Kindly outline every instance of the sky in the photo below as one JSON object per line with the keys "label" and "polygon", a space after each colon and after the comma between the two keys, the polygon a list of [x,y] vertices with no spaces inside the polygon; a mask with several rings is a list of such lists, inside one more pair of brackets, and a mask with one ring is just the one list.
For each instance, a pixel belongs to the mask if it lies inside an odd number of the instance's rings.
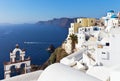
{"label": "sky", "polygon": [[105,16],[107,11],[112,10],[113,10],[117,13],[119,10],[120,12],[120,0],[0,0],[0,23],[34,23],[38,21],[44,21],[49,20],[55,18],[68,17],[72,18],[73,17],[91,17],[100,18],[101,16]]}

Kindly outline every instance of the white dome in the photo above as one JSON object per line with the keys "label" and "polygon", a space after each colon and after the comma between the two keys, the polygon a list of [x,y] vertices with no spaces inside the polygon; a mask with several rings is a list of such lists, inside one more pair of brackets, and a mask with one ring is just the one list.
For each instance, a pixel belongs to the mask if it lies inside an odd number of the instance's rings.
{"label": "white dome", "polygon": [[53,64],[46,68],[40,76],[38,80],[39,81],[102,81],[100,80],[99,80],[82,72],[78,70],[72,68],[68,66],[58,63],[54,64]]}

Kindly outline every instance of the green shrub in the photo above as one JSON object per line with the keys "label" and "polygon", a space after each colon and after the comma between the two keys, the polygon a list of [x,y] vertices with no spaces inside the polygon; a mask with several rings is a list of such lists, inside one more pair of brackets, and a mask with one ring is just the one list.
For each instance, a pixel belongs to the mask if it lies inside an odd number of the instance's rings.
{"label": "green shrub", "polygon": [[60,47],[59,47],[56,49],[55,50],[51,55],[49,59],[50,64],[57,63],[55,62],[60,62],[61,59],[68,55],[65,51],[65,50]]}

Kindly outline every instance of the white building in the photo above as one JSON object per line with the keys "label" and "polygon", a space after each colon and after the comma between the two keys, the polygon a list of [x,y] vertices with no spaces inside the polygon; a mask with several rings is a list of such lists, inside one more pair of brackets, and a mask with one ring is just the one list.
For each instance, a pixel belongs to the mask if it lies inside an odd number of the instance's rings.
{"label": "white building", "polygon": [[[69,30],[69,32],[65,42],[63,45],[65,45],[63,47],[68,54],[71,54],[73,50],[72,49],[71,42],[73,41],[69,41],[72,39],[70,39],[70,35],[75,34],[77,36],[78,40],[78,43],[74,46],[76,46],[75,49],[75,50],[79,51],[78,50],[82,49],[82,46],[85,41],[86,41],[86,37],[88,37],[92,34],[94,33],[92,32],[96,33],[96,31],[99,31],[105,28],[101,27],[99,27],[93,26],[95,25],[91,22],[94,21],[95,23],[95,19],[93,18],[79,18],[78,17],[77,22],[73,23],[71,23]],[[96,34],[93,35],[96,36]]]}
{"label": "white building", "polygon": [[72,41],[70,37],[69,38],[68,37],[66,41],[64,41],[63,45],[62,43],[62,48],[66,50],[65,51],[69,54],[73,53],[72,52]]}
{"label": "white building", "polygon": [[76,45],[76,49],[80,50],[81,47],[82,49],[82,46],[85,41],[85,33],[84,28],[80,28],[79,27],[77,36],[78,38],[78,43]]}
{"label": "white building", "polygon": [[111,10],[107,12],[107,16],[106,17],[102,17],[103,20],[104,18],[104,23],[107,28],[108,26],[111,27],[118,27],[119,23],[118,24],[119,19],[118,21],[118,15],[113,12],[115,11]]}
{"label": "white building", "polygon": [[105,66],[109,66],[107,67],[113,66],[119,64],[120,60],[119,56],[120,58],[120,52],[119,48],[120,42],[119,43],[120,39],[120,28],[111,28],[109,32],[106,32],[107,38],[106,36],[101,39],[103,40],[99,41],[99,45],[103,46],[100,48],[98,47],[96,51],[97,51],[99,56],[99,61]]}
{"label": "white building", "polygon": [[85,42],[87,42],[90,37],[95,37],[97,40],[99,32],[104,29],[104,27],[92,26],[90,27],[82,27],[78,28],[78,32],[77,35],[78,39],[78,43],[76,45],[76,49],[78,50],[82,49]]}

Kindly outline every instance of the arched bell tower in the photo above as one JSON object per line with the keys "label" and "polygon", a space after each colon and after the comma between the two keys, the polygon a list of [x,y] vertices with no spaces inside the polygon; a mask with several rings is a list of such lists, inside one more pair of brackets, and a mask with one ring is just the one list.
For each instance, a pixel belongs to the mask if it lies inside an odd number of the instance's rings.
{"label": "arched bell tower", "polygon": [[18,51],[20,54],[18,62],[19,61],[24,61],[25,60],[24,56],[25,58],[25,50],[22,50],[20,49],[18,44],[16,44],[16,48],[12,51],[10,53],[10,62],[14,63],[14,62],[18,61],[16,59],[16,55]]}
{"label": "arched bell tower", "polygon": [[[5,78],[10,78],[10,74],[11,72],[10,68],[13,66],[15,66],[16,69],[19,69],[22,64],[25,64],[25,73],[26,73],[30,72],[31,66],[30,67],[31,62],[30,58],[27,58],[26,60],[25,55],[25,50],[22,50],[20,49],[18,44],[16,44],[16,46],[14,50],[10,52],[10,62],[5,62],[4,65],[4,78],[7,79]],[[16,60],[16,56],[17,52],[20,53],[19,56],[19,60]]]}

